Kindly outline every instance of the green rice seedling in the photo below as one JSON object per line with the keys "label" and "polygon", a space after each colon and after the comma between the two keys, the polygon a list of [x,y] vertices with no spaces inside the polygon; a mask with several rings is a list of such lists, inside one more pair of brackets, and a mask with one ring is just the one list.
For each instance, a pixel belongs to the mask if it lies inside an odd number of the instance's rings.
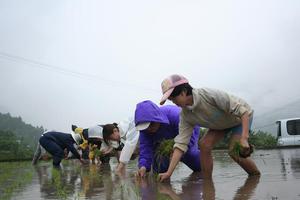
{"label": "green rice seedling", "polygon": [[95,151],[95,157],[99,157],[99,159],[102,155],[102,151],[101,153],[100,149],[96,148]]}
{"label": "green rice seedling", "polygon": [[[175,143],[173,139],[169,139],[167,140],[162,140],[158,146],[155,153],[156,160],[158,163],[158,168],[160,168],[160,163],[162,159],[166,158],[170,158],[171,155],[173,151],[173,147]],[[154,175],[155,175],[157,176],[158,175],[154,173]]]}
{"label": "green rice seedling", "polygon": [[67,196],[66,189],[63,182],[62,181],[61,171],[59,169],[53,168],[52,171],[52,175],[54,187],[55,187],[57,196],[61,199],[67,199]]}
{"label": "green rice seedling", "polygon": [[236,141],[233,146],[232,151],[231,149],[231,154],[236,157],[239,157],[240,155],[240,153],[242,149],[242,147],[240,143]]}
{"label": "green rice seedling", "polygon": [[156,151],[156,155],[162,157],[166,156],[170,156],[173,151],[173,147],[175,143],[173,139],[169,139],[167,140],[163,140],[159,145]]}
{"label": "green rice seedling", "polygon": [[254,147],[252,144],[249,144],[249,148],[245,148],[239,143],[241,142],[236,141],[234,144],[233,148],[230,153],[235,157],[247,158],[248,157],[253,153]]}

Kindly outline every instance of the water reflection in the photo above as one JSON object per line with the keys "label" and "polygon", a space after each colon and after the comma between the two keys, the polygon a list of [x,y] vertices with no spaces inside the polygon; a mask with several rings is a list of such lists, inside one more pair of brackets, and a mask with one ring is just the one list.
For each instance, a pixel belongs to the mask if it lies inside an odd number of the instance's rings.
{"label": "water reflection", "polygon": [[[154,180],[152,178],[140,179],[137,180],[136,183],[140,189],[141,195],[143,200],[158,199],[186,200],[197,200],[201,199],[206,200],[215,200],[216,198],[214,185],[213,180],[205,180],[201,179],[201,175],[196,173],[192,173],[186,180],[184,180],[181,186],[182,189],[180,193],[173,188],[171,183],[158,183]],[[253,176],[247,178],[242,186],[238,188],[233,199],[236,200],[244,200],[251,199],[260,180],[260,176]]]}
{"label": "water reflection", "polygon": [[69,161],[66,166],[66,163],[62,169],[51,168],[51,165],[40,165],[34,167],[37,175],[40,187],[41,197],[45,199],[51,199],[56,198],[65,199],[69,197],[73,199],[83,198],[86,199],[102,194],[108,193],[107,197],[111,197],[112,191],[111,187],[112,183],[110,175],[110,165],[104,165],[100,167],[96,165],[92,165],[84,166],[79,165],[73,161]]}
{"label": "water reflection", "polygon": [[49,167],[44,165],[45,166],[34,166],[34,168],[38,177],[40,188],[41,196],[44,198],[48,198],[53,197],[53,195],[55,192],[56,191],[54,187],[50,187],[52,186],[51,176],[53,176],[48,172]]}
{"label": "water reflection", "polygon": [[[155,178],[156,177],[148,176],[144,178],[137,177],[139,178],[135,178],[135,183],[139,191],[141,199],[144,200],[163,199],[173,199],[169,197],[168,198],[169,193],[173,193],[173,190],[168,187],[170,187],[170,183],[158,183]],[[164,193],[163,194],[162,190],[166,192]],[[159,188],[161,191],[161,192],[159,192]]]}
{"label": "water reflection", "polygon": [[[103,179],[100,173],[99,172],[99,167],[96,165],[91,165],[87,167],[81,169],[79,179],[77,180],[81,188],[81,189],[79,192],[79,196],[84,197],[88,199],[96,195],[97,193],[99,188],[104,188],[104,184]],[[107,173],[110,174],[110,173],[111,172]]]}
{"label": "water reflection", "polygon": [[[193,200],[203,199],[203,197],[208,197],[205,199],[214,199],[214,187],[212,181],[203,183],[201,173],[194,172],[185,179],[175,183],[169,182],[165,183],[161,183],[156,180],[157,177],[154,175],[147,176],[144,178],[129,176],[127,173],[127,177],[119,177],[118,181],[114,182],[115,187],[119,187],[121,196],[114,196],[115,198],[124,199],[140,199],[144,200],[163,199],[171,199],[175,200],[180,199]],[[181,189],[174,189],[179,183]],[[207,187],[207,191],[204,192],[203,188]]]}
{"label": "water reflection", "polygon": [[284,180],[286,180],[290,177],[288,177],[289,174],[293,176],[292,177],[296,178],[300,178],[300,149],[283,149],[279,151],[278,151],[281,163],[281,170],[283,177]]}
{"label": "water reflection", "polygon": [[253,195],[256,188],[259,182],[260,178],[260,176],[256,175],[258,176],[251,176],[247,178],[243,186],[240,187],[237,191],[233,199],[236,200],[245,200],[250,199]]}
{"label": "water reflection", "polygon": [[[39,166],[35,167],[38,177],[40,186],[41,196],[44,199],[105,199],[109,200],[114,199],[136,199],[151,200],[155,199],[190,200],[202,199],[207,200],[212,200],[216,199],[216,193],[214,184],[212,180],[203,180],[200,173],[195,172],[191,174],[186,178],[177,182],[161,183],[157,181],[155,176],[148,176],[145,178],[135,178],[132,173],[128,173],[123,176],[118,176],[114,174],[109,165],[103,165],[100,167],[96,165],[82,166],[74,164],[71,163],[60,170],[51,167],[51,165]],[[259,176],[252,177],[248,177],[242,187],[238,188],[233,199],[250,199],[253,194],[256,187],[259,182]],[[175,185],[180,185],[176,189]]]}
{"label": "water reflection", "polygon": [[57,198],[57,197],[65,199],[67,196],[67,194],[73,194],[74,192],[74,188],[75,182],[79,176],[75,173],[67,170],[62,170],[55,168],[49,167],[49,165],[45,165],[43,166],[35,166],[34,168],[38,177],[40,188],[41,197],[44,198],[48,199]]}
{"label": "water reflection", "polygon": [[[202,199],[205,195],[205,191],[204,190],[206,185],[203,182],[201,173],[197,172],[193,172],[195,173],[190,174],[188,178],[182,180],[181,188],[181,192],[177,194],[176,195],[175,190],[171,190],[172,188],[171,184],[167,185],[163,185],[163,184],[159,186],[159,192],[165,194],[169,195],[172,199],[183,199],[183,200],[187,199],[191,200],[196,199]],[[210,193],[214,187],[210,187]]]}
{"label": "water reflection", "polygon": [[[180,166],[169,183],[158,183],[154,175],[150,175],[143,179],[137,179],[133,176],[136,169],[136,163],[132,162],[128,167],[125,174],[121,176],[116,175],[113,170],[115,163],[98,166],[99,165],[88,165],[84,166],[75,160],[69,160],[64,162],[61,170],[54,170],[50,162],[40,162],[34,169],[30,166],[22,169],[26,171],[35,169],[33,184],[23,190],[26,192],[18,194],[16,193],[13,199],[97,199],[128,199],[132,200],[137,199],[149,200],[156,199],[186,199],[190,200],[197,199],[211,200],[218,199],[269,199],[273,198],[284,199],[299,199],[300,195],[298,188],[300,179],[300,149],[283,149],[281,150],[257,151],[254,155],[254,159],[259,165],[263,173],[261,177],[257,176],[247,178],[245,173],[237,167],[235,163],[224,163],[222,158],[220,162],[216,159],[213,181],[203,180],[200,173],[193,173],[189,174],[189,169]],[[221,157],[222,152],[217,152],[217,158]]]}

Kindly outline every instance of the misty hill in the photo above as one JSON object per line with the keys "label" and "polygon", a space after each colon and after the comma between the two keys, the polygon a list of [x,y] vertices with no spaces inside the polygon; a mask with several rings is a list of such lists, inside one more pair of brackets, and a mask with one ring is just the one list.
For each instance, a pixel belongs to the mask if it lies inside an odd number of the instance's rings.
{"label": "misty hill", "polygon": [[257,130],[261,130],[270,133],[274,136],[278,135],[277,134],[277,127],[275,122],[280,119],[291,118],[300,117],[300,100],[296,101],[279,108],[273,110],[258,116],[254,116],[253,127],[252,129]]}
{"label": "misty hill", "polygon": [[44,128],[42,127],[34,127],[31,125],[24,122],[21,117],[12,117],[9,113],[5,114],[0,113],[0,130],[3,131],[8,131],[13,132],[19,142],[31,149],[34,149],[38,140],[38,139],[43,132],[44,132]]}

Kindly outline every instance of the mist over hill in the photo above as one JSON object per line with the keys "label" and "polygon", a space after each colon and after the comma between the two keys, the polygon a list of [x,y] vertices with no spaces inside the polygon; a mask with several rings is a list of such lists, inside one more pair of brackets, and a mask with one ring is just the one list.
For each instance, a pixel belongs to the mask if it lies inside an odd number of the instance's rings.
{"label": "mist over hill", "polygon": [[11,113],[5,113],[7,114],[0,113],[0,130],[3,131],[11,131],[16,137],[16,139],[23,143],[26,146],[31,149],[34,149],[40,136],[44,131],[44,129],[42,126],[38,127],[35,127],[30,124],[25,123],[21,117],[14,117],[9,114]]}

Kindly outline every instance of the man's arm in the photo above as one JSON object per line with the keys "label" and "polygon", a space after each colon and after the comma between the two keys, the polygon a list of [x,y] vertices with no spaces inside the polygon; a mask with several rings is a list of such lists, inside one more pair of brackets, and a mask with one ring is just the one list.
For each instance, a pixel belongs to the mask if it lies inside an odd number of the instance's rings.
{"label": "man's arm", "polygon": [[248,112],[247,112],[243,114],[241,118],[242,122],[242,135],[240,141],[241,145],[246,148],[249,148],[248,140],[249,136],[249,116]]}
{"label": "man's arm", "polygon": [[184,118],[185,118],[183,113],[180,114],[179,130],[179,134],[175,137],[174,141],[175,141],[174,147],[173,154],[168,170],[166,173],[163,173],[159,174],[159,180],[162,181],[169,178],[172,174],[181,158],[183,154],[187,151],[190,140],[193,133],[193,128],[194,126],[187,122]]}
{"label": "man's arm", "polygon": [[173,155],[168,169],[167,172],[163,173],[160,173],[158,177],[159,181],[161,181],[161,182],[165,180],[166,179],[170,178],[170,177],[174,171],[184,152],[178,148],[174,148]]}

